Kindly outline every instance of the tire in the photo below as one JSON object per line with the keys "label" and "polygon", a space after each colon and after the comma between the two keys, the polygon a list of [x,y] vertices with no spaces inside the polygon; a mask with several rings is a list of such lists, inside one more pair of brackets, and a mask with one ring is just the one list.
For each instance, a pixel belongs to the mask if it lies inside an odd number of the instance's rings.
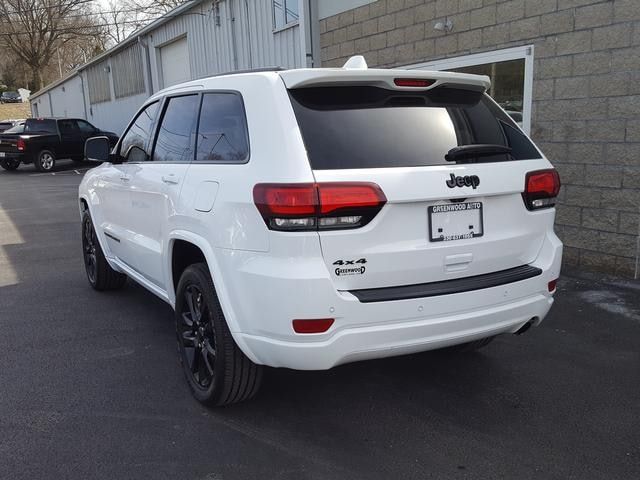
{"label": "tire", "polygon": [[20,165],[20,160],[16,160],[14,159],[12,160],[6,159],[0,161],[0,166],[5,170],[9,171],[13,171],[17,169]]}
{"label": "tire", "polygon": [[261,385],[263,374],[263,367],[255,364],[238,348],[229,330],[214,287],[207,265],[203,263],[197,263],[188,267],[181,276],[177,289],[175,314],[177,339],[180,362],[188,384],[195,398],[206,406],[223,406],[247,400],[253,397]]}
{"label": "tire", "polygon": [[98,241],[89,211],[85,210],[82,215],[82,238],[83,258],[88,281],[95,290],[101,291],[114,290],[122,288],[126,282],[127,276],[112,269],[106,260],[104,254]]}
{"label": "tire", "polygon": [[44,149],[45,150],[40,151],[37,156],[34,160],[34,164],[37,170],[44,173],[53,171],[55,168],[56,160],[55,155],[52,151]]}
{"label": "tire", "polygon": [[484,347],[490,343],[495,339],[495,336],[491,336],[482,339],[445,348],[445,350],[454,353],[467,353],[472,352]]}

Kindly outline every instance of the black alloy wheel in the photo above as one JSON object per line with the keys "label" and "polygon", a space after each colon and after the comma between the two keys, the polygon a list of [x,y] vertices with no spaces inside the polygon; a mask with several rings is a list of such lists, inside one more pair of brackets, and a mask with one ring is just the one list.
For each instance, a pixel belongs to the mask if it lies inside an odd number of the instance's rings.
{"label": "black alloy wheel", "polygon": [[3,159],[5,160],[0,160],[0,166],[4,169],[10,171],[16,170],[20,165],[21,161],[16,159]]}
{"label": "black alloy wheel", "polygon": [[96,285],[97,273],[97,253],[98,243],[95,231],[91,219],[87,217],[83,223],[82,245],[85,267],[89,282],[93,285]]}
{"label": "black alloy wheel", "polygon": [[209,307],[199,286],[195,284],[188,284],[184,290],[182,307],[179,313],[178,332],[178,338],[186,370],[190,373],[193,384],[203,390],[207,390],[211,385],[214,377],[216,358],[215,328]]}

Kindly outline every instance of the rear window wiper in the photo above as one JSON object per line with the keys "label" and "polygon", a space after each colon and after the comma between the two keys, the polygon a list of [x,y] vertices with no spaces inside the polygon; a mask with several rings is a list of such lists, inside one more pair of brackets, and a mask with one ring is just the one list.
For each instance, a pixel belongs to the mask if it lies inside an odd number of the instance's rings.
{"label": "rear window wiper", "polygon": [[448,152],[445,156],[445,160],[454,162],[459,160],[504,154],[511,154],[512,148],[504,145],[492,144],[472,144],[468,145],[458,146],[451,149]]}

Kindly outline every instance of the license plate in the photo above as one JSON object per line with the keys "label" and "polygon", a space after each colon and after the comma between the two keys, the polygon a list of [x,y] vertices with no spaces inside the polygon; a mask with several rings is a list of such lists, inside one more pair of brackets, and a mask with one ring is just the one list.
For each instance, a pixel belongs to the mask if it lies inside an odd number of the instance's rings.
{"label": "license plate", "polygon": [[0,158],[4,158],[5,156],[5,152],[0,152]]}
{"label": "license plate", "polygon": [[428,214],[430,237],[430,241],[434,242],[443,241],[451,241],[479,237],[483,235],[483,225],[482,202],[467,202],[463,203],[455,203],[432,206],[428,207]]}

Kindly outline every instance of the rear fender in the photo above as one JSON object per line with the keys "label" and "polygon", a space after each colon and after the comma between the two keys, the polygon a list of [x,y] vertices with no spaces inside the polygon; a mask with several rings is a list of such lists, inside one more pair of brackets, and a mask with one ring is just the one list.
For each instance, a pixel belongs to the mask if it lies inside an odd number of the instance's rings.
{"label": "rear fender", "polygon": [[177,286],[173,284],[171,272],[171,265],[173,246],[176,240],[182,240],[191,243],[200,249],[204,254],[216,292],[219,301],[229,329],[237,345],[254,363],[258,362],[241,335],[237,333],[239,330],[236,313],[231,303],[228,291],[223,281],[219,264],[216,257],[215,251],[205,239],[191,232],[181,230],[177,230],[170,233],[169,238],[170,247],[167,251],[165,262],[166,284],[171,286],[167,292],[169,303],[175,308],[176,299],[175,296],[175,289]]}

